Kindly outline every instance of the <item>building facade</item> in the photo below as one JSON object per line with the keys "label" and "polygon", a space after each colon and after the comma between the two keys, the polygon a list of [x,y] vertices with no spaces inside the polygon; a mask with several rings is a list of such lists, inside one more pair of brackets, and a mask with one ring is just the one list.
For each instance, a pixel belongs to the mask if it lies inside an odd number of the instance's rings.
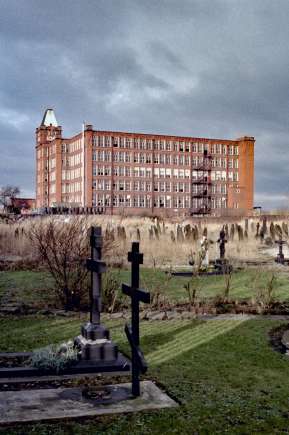
{"label": "building facade", "polygon": [[202,138],[103,131],[94,130],[92,125],[85,125],[80,133],[70,138],[63,138],[61,128],[57,123],[53,110],[47,108],[40,126],[36,130],[36,207],[93,208],[94,211],[108,214],[161,215],[219,215],[247,213],[253,206],[254,182],[254,138],[245,136],[235,140]]}

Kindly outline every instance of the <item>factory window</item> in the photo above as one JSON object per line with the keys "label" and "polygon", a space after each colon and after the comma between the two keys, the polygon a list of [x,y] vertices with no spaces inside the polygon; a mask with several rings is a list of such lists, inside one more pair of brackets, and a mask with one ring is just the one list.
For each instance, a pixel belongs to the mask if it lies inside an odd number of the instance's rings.
{"label": "factory window", "polygon": [[139,163],[139,153],[134,153],[134,163]]}
{"label": "factory window", "polygon": [[126,140],[125,137],[120,137],[120,142],[119,140],[120,148],[125,148],[126,144]]}

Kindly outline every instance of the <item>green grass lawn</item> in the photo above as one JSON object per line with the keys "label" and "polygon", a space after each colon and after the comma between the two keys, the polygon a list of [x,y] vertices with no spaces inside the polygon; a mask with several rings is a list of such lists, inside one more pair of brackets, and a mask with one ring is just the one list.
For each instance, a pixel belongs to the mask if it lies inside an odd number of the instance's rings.
{"label": "green grass lawn", "polygon": [[[64,422],[51,425],[32,425],[24,427],[2,429],[2,433],[35,434],[173,434],[218,434],[288,433],[289,422],[289,359],[272,349],[268,340],[268,332],[283,322],[262,319],[256,320],[174,321],[150,322],[141,322],[142,347],[149,364],[149,369],[146,378],[155,380],[182,405],[177,409],[113,416],[80,422]],[[28,317],[16,319],[0,319],[0,350],[27,350],[53,342],[58,342],[72,337],[79,333],[80,320],[37,317]],[[110,321],[108,325],[114,338],[123,350],[129,350],[124,335],[122,321]]]}
{"label": "green grass lawn", "polygon": [[[44,272],[18,271],[14,272],[0,272],[0,299],[8,292],[13,295],[13,298],[28,304],[46,304],[53,303],[54,293],[53,286],[53,282],[49,274]],[[183,286],[191,279],[186,277],[171,277],[171,280],[162,270],[147,269],[141,268],[141,286],[151,291],[158,291],[166,296],[172,303],[176,302],[187,301],[188,296]],[[235,299],[244,299],[254,297],[257,289],[265,288],[271,276],[272,272],[268,271],[260,271],[250,269],[243,271],[238,271],[232,274],[231,285],[229,296]],[[199,285],[200,289],[198,293],[198,298],[211,298],[224,292],[225,284],[224,276],[202,276],[199,280]],[[274,294],[277,299],[281,300],[285,300],[289,299],[289,276],[281,272],[277,272],[274,287]],[[130,271],[126,270],[120,270],[119,272],[114,271],[119,277],[120,282],[129,282],[130,278]]]}

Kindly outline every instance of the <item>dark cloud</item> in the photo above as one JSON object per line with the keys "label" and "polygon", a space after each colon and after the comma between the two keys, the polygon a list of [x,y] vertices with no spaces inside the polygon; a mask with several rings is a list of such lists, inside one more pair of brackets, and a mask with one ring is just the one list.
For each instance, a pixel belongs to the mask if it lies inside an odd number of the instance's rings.
{"label": "dark cloud", "polygon": [[287,171],[289,160],[288,145],[289,91],[288,82],[289,60],[289,1],[249,0],[121,0],[51,0],[47,2],[36,0],[2,0],[0,23],[0,151],[0,184],[9,183],[19,184],[25,193],[32,194],[34,190],[34,133],[46,107],[53,107],[67,137],[79,131],[83,120],[94,124],[95,128],[226,138],[235,138],[245,134],[256,137],[256,201],[266,207],[286,206],[289,189]]}

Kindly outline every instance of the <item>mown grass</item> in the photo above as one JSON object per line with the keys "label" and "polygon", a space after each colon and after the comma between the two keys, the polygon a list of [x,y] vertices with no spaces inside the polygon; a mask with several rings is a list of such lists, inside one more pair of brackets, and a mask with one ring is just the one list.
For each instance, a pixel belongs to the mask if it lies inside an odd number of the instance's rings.
{"label": "mown grass", "polygon": [[[53,305],[55,302],[55,293],[53,289],[53,282],[49,274],[45,272],[25,271],[17,271],[13,272],[0,272],[0,300],[3,295],[9,293],[14,299],[29,304],[38,305]],[[169,279],[167,274],[163,271],[158,269],[151,269],[141,268],[141,286],[152,292],[157,291],[166,296],[171,303],[187,301],[188,296],[183,286],[191,279],[188,277],[172,277]],[[237,271],[232,274],[231,285],[229,296],[235,299],[248,299],[256,296],[258,289],[266,288],[273,272],[269,270],[246,269],[248,270]],[[198,294],[198,298],[212,298],[224,292],[225,286],[225,280],[224,276],[202,276],[200,279],[200,290]],[[274,284],[274,295],[276,299],[283,301],[289,299],[289,276],[284,273],[279,272],[274,272],[276,277]],[[121,269],[117,274],[120,282],[129,282],[130,278],[130,270]]]}
{"label": "mown grass", "polygon": [[0,271],[0,299],[5,295],[11,300],[17,302],[21,302],[25,304],[34,305],[41,304],[39,305],[52,303],[55,298],[55,294],[52,277],[48,272],[28,271]]}
{"label": "mown grass", "polygon": [[[254,320],[174,321],[152,322],[141,322],[142,347],[149,364],[149,371],[146,377],[157,381],[170,394],[180,402],[180,407],[176,409],[106,417],[78,422],[60,422],[56,424],[41,424],[2,429],[3,434],[99,434],[103,433],[114,434],[193,434],[221,434],[288,433],[289,404],[288,400],[289,382],[289,361],[287,357],[273,350],[268,342],[268,331],[284,322],[260,319]],[[81,323],[80,319],[50,319],[32,317],[18,320],[1,319],[0,350],[11,350],[29,349],[35,346],[70,338],[77,334]],[[127,350],[122,321],[109,322],[113,337],[119,344],[121,349]],[[15,331],[11,337],[10,330]]]}

